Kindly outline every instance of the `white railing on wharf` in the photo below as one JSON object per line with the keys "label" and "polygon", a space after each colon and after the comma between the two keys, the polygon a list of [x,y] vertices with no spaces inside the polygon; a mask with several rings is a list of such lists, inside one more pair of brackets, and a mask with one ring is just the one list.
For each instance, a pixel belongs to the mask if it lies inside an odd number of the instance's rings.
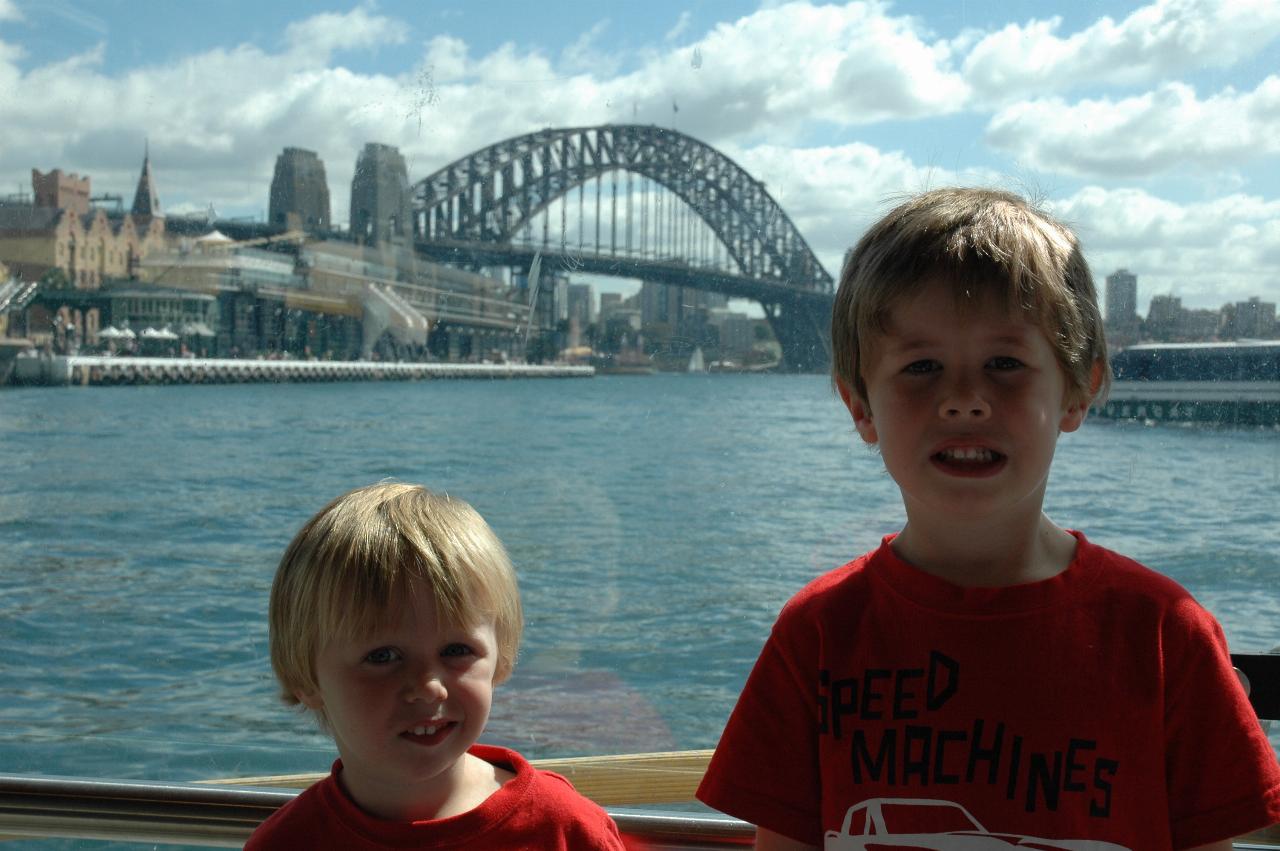
{"label": "white railing on wharf", "polygon": [[276,382],[317,382],[442,379],[580,378],[594,376],[594,367],[556,364],[428,363],[399,363],[372,361],[333,361],[123,357],[72,355],[15,358],[13,380],[20,384],[61,385],[192,384]]}
{"label": "white railing on wharf", "polygon": [[1119,380],[1112,383],[1108,395],[1108,401],[1125,402],[1224,403],[1280,403],[1280,381],[1131,381]]}
{"label": "white railing on wharf", "polygon": [[1094,401],[1092,413],[1106,418],[1188,422],[1206,422],[1225,425],[1260,426],[1274,427],[1280,424],[1280,381],[1117,381],[1112,384],[1105,401]]}

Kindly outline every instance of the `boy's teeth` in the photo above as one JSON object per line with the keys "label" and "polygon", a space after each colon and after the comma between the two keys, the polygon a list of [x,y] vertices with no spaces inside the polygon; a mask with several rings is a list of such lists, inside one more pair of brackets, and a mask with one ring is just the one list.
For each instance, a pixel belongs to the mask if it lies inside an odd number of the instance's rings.
{"label": "boy's teeth", "polygon": [[969,447],[957,448],[943,450],[941,454],[943,458],[950,460],[990,462],[993,458],[993,454],[991,450],[983,448]]}
{"label": "boy's teeth", "polygon": [[432,725],[430,726],[419,726],[414,728],[412,732],[416,735],[433,735],[438,729],[436,725]]}

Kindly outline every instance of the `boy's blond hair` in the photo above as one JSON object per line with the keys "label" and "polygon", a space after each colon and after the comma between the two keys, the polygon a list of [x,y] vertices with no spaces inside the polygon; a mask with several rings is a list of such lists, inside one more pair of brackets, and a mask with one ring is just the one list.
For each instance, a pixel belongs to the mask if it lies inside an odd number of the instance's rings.
{"label": "boy's blond hair", "polygon": [[1110,379],[1103,326],[1092,276],[1073,231],[1017,195],[999,190],[972,188],[944,188],[919,194],[892,210],[866,232],[846,260],[834,304],[831,331],[834,380],[866,403],[867,392],[861,369],[871,356],[876,337],[885,332],[892,307],[931,281],[942,280],[953,286],[959,308],[989,297],[1023,312],[1045,332],[1067,381],[1070,400],[1083,404],[1105,395]]}
{"label": "boy's blond hair", "polygon": [[333,500],[302,527],[286,550],[275,575],[269,603],[269,636],[271,660],[285,704],[299,704],[299,695],[318,691],[315,662],[328,637],[370,635],[395,602],[409,597],[411,583],[422,582],[432,593],[438,618],[445,623],[468,626],[488,617],[494,620],[498,654],[494,683],[506,680],[514,667],[523,625],[522,610],[514,571],[504,547],[481,516],[465,501],[406,483],[383,482],[354,490]]}

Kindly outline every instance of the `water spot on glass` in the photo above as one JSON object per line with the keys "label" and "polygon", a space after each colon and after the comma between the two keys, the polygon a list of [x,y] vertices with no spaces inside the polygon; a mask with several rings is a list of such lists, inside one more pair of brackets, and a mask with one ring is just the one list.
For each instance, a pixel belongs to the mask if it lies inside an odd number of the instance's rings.
{"label": "water spot on glass", "polygon": [[422,114],[425,108],[438,104],[439,100],[438,92],[434,80],[434,66],[429,66],[418,73],[412,95],[410,108],[405,117],[417,119],[417,131],[420,137],[422,128]]}

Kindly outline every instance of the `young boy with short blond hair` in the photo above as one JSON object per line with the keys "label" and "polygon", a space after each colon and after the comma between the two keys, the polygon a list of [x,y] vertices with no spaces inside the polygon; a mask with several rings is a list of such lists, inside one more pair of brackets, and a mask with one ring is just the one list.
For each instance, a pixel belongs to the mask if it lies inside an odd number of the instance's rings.
{"label": "young boy with short blond hair", "polygon": [[697,796],[709,805],[758,825],[758,849],[906,847],[968,848],[992,833],[1008,844],[1082,849],[1230,848],[1229,838],[1280,821],[1280,767],[1236,679],[1219,624],[1175,582],[1053,523],[1041,510],[1058,434],[1076,430],[1110,379],[1101,321],[1090,272],[1072,231],[1014,194],[985,189],[941,189],[913,197],[890,212],[864,235],[843,269],[832,320],[833,378],[861,439],[877,447],[905,502],[906,525],[877,549],[813,581],[785,605],[740,697]]}
{"label": "young boy with short blond hair", "polygon": [[409,484],[381,483],[351,491],[327,505],[298,532],[281,560],[272,589],[269,614],[271,659],[285,703],[306,705],[334,739],[340,754],[328,777],[310,787],[258,827],[245,848],[369,849],[395,847],[503,849],[623,849],[615,824],[602,809],[577,793],[563,776],[534,769],[514,750],[477,744],[489,716],[493,687],[511,675],[524,623],[515,574],[502,544],[478,513],[462,500]]}

